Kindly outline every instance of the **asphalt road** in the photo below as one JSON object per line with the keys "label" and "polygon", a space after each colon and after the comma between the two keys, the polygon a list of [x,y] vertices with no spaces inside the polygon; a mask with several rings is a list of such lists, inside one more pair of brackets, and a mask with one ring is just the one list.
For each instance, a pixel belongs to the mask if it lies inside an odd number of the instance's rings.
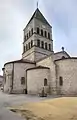
{"label": "asphalt road", "polygon": [[33,96],[22,94],[24,95],[20,94],[6,94],[0,91],[0,120],[25,120],[25,119],[15,113],[12,112],[7,108],[14,105],[21,105],[22,103],[29,102],[35,102],[40,101],[46,99],[50,99],[48,98],[42,98],[37,96]]}

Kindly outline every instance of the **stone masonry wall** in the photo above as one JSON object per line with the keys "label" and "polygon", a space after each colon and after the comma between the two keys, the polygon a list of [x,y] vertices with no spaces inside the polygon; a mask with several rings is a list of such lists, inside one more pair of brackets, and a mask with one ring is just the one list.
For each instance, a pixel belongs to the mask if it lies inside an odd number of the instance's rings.
{"label": "stone masonry wall", "polygon": [[[73,94],[77,95],[77,59],[66,59],[64,60],[56,61],[56,64],[57,68],[56,66],[57,74],[57,88],[58,94],[71,95],[75,95]],[[59,81],[59,79],[60,75],[63,79],[63,84],[64,85],[60,86]]]}
{"label": "stone masonry wall", "polygon": [[55,65],[51,56],[47,58],[36,63],[38,64],[36,64],[37,66],[40,65],[45,67],[49,67],[50,69],[50,77],[49,82],[50,80],[49,86],[51,90],[51,94],[56,94],[56,76]]}
{"label": "stone masonry wall", "polygon": [[[27,73],[27,86],[28,94],[37,94],[42,93],[43,88],[45,89],[43,90],[47,93],[49,89],[49,86],[48,88],[49,84],[49,78],[50,70],[49,69],[45,69],[39,68],[41,69],[36,69],[28,70]],[[47,84],[48,86],[45,87],[44,85],[44,81],[45,77],[47,80]]]}

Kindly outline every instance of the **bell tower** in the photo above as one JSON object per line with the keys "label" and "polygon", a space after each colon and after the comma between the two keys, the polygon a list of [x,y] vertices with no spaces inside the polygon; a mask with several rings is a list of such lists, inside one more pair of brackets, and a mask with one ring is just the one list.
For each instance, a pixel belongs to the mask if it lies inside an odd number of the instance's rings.
{"label": "bell tower", "polygon": [[41,60],[39,59],[46,57],[44,56],[48,56],[53,53],[53,47],[52,32],[52,26],[50,26],[50,25],[42,14],[39,10],[38,8],[37,8],[30,20],[24,30],[24,35],[23,48],[22,59],[27,59],[33,61],[34,61]]}

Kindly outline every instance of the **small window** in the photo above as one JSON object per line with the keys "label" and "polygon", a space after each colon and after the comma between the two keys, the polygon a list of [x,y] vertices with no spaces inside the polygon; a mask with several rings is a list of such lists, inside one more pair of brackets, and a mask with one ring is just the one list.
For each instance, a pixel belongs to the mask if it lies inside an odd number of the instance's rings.
{"label": "small window", "polygon": [[26,36],[24,36],[24,41],[26,41]]}
{"label": "small window", "polygon": [[37,46],[40,47],[40,40],[37,40]]}
{"label": "small window", "polygon": [[47,43],[45,43],[45,48],[47,51]]}
{"label": "small window", "polygon": [[31,30],[31,34],[33,35],[33,27]]}
{"label": "small window", "polygon": [[30,50],[30,41],[28,44]]}
{"label": "small window", "polygon": [[48,33],[48,39],[50,39],[50,33]]}
{"label": "small window", "polygon": [[43,30],[41,28],[41,36],[43,36]]}
{"label": "small window", "polygon": [[25,52],[25,45],[24,48],[23,52]]}
{"label": "small window", "polygon": [[45,37],[47,37],[47,32],[45,30]]}
{"label": "small window", "polygon": [[51,44],[49,44],[49,49],[51,52]]}
{"label": "small window", "polygon": [[30,30],[29,32],[29,38],[30,36]]}
{"label": "small window", "polygon": [[6,85],[6,74],[4,74],[4,81]]}
{"label": "small window", "polygon": [[28,45],[26,43],[26,50],[28,50]]}
{"label": "small window", "polygon": [[37,34],[39,34],[39,28],[37,26]]}
{"label": "small window", "polygon": [[63,79],[60,75],[59,80],[59,85],[62,86],[63,86]]}
{"label": "small window", "polygon": [[29,42],[27,45],[27,50],[29,50]]}
{"label": "small window", "polygon": [[25,84],[25,77],[21,77],[21,83],[22,85]]}
{"label": "small window", "polygon": [[31,48],[33,45],[33,40],[31,40]]}
{"label": "small window", "polygon": [[27,34],[27,40],[28,38],[28,32]]}
{"label": "small window", "polygon": [[41,47],[44,48],[44,43],[45,42],[41,41]]}
{"label": "small window", "polygon": [[44,86],[47,86],[47,79],[45,77],[44,82]]}

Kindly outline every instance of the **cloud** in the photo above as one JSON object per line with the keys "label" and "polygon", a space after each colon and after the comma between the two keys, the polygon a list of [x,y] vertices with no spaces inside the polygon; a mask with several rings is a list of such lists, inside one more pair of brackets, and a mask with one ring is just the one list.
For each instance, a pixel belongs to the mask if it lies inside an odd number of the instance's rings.
{"label": "cloud", "polygon": [[[2,68],[4,63],[7,61],[12,60],[19,59],[21,58],[22,50],[23,34],[23,30],[27,23],[31,17],[36,7],[37,0],[0,0],[0,52],[1,50],[0,59],[0,68]],[[77,9],[77,0],[39,0],[39,8],[40,10],[44,15],[52,26],[53,28],[53,33],[54,49],[55,51],[59,51],[63,45],[67,51],[72,55],[77,55],[77,50],[76,52],[77,44],[77,40],[76,42],[77,36],[77,15],[76,13]]]}
{"label": "cloud", "polygon": [[52,0],[48,0],[50,1],[45,1],[44,4],[45,7],[47,11],[46,10],[46,15],[48,18],[53,27],[53,37],[54,35],[53,39],[55,39],[54,42],[55,40],[54,44],[56,44],[54,48],[56,49],[54,50],[58,50],[62,47],[59,46],[63,46],[69,51],[67,52],[71,53],[71,55],[77,55],[77,52],[75,47],[73,50],[73,46],[75,46],[76,48],[77,44],[76,40],[77,38],[76,32],[77,30],[77,13],[76,15],[77,7],[77,1],[75,0],[56,0],[58,1],[54,0],[54,1]]}

